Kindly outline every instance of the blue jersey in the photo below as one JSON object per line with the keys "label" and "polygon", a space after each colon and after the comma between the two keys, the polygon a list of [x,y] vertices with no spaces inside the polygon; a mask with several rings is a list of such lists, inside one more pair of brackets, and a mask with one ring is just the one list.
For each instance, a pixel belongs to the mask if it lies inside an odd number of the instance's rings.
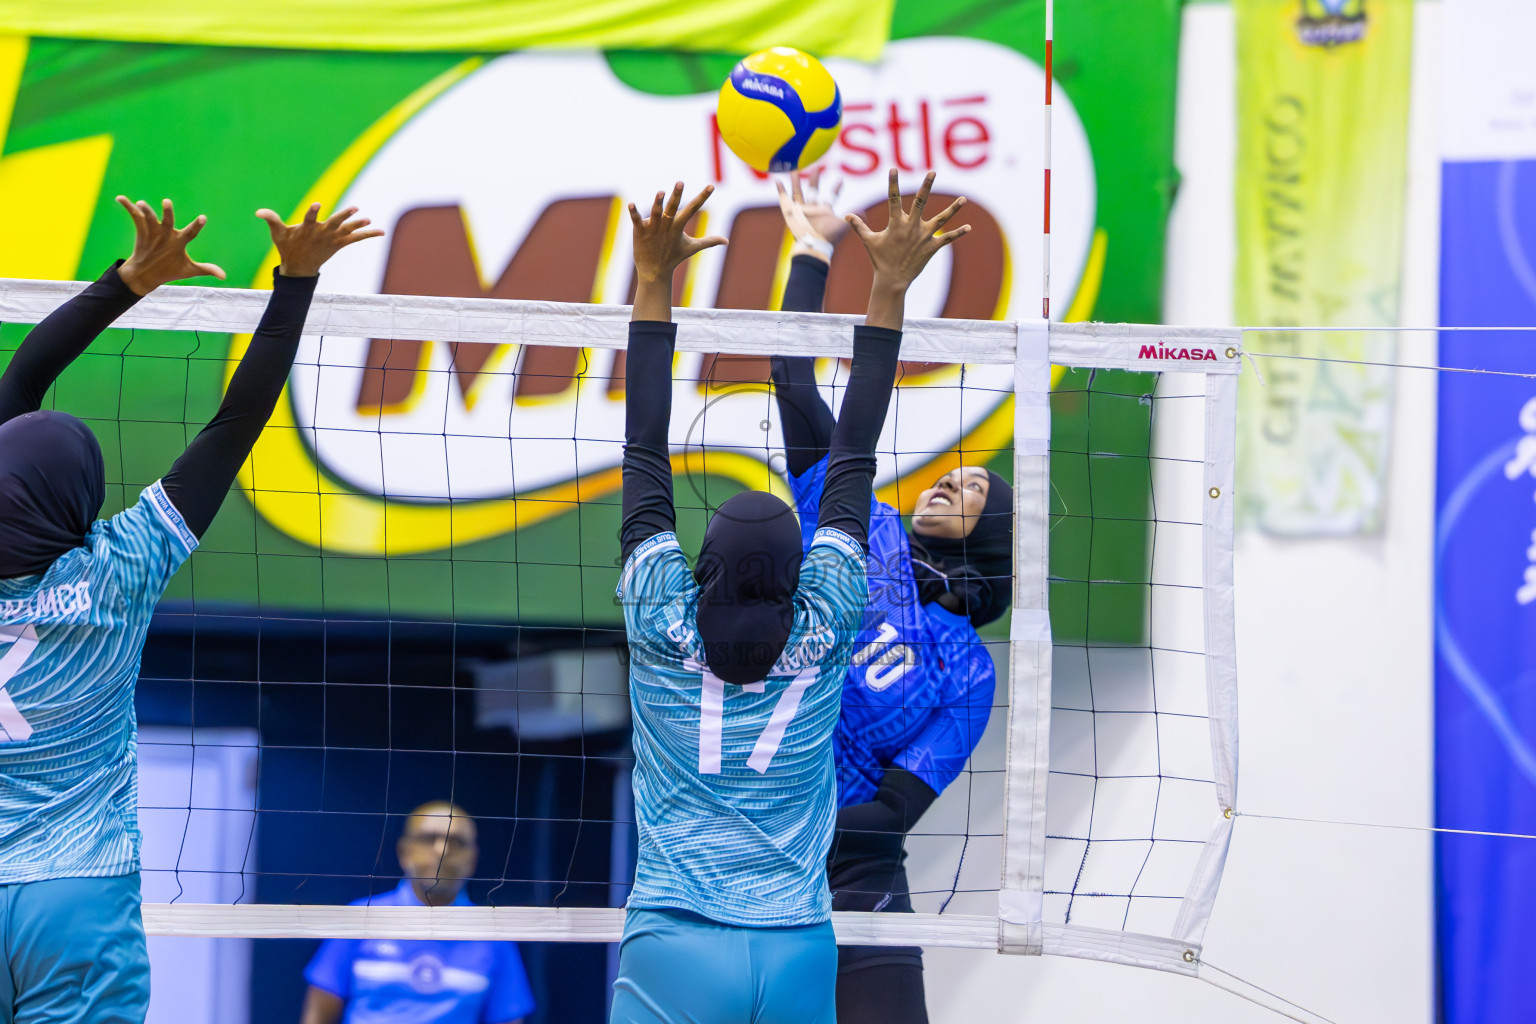
{"label": "blue jersey", "polygon": [[817,530],[799,574],[791,633],[781,656],[765,681],[743,686],[724,683],[705,668],[703,648],[695,626],[699,589],[673,532],[658,534],[639,546],[627,560],[620,587],[629,644],[635,756],[634,787],[639,838],[636,882],[628,905],[632,908],[688,910],[723,924],[761,927],[815,924],[830,919],[830,897],[824,868],[837,808],[832,739],[839,711],[842,679],[867,596],[864,556],[859,545],[840,530]]}
{"label": "blue jersey", "polygon": [[[308,983],[345,1000],[344,1024],[502,1024],[528,1017],[536,1006],[517,946],[514,942],[413,939],[334,939],[324,942],[304,972]],[[393,891],[353,902],[353,906],[422,906],[408,878]],[[470,906],[467,895],[461,890],[453,905]]]}
{"label": "blue jersey", "polygon": [[[993,662],[968,618],[920,601],[912,573],[910,545],[900,514],[891,506],[873,500],[870,525],[869,600],[843,685],[842,712],[835,737],[840,807],[873,800],[885,770],[895,767],[912,772],[939,793],[959,776],[986,727],[994,698],[995,672]],[[803,475],[790,481],[803,527],[815,521],[827,465],[825,458]]]}
{"label": "blue jersey", "polygon": [[198,542],[158,483],[143,491],[138,503],[109,520],[95,522],[83,545],[60,556],[44,574],[0,581],[0,884],[72,877],[116,876],[138,871],[136,729],[134,689],[150,617],[171,577]]}

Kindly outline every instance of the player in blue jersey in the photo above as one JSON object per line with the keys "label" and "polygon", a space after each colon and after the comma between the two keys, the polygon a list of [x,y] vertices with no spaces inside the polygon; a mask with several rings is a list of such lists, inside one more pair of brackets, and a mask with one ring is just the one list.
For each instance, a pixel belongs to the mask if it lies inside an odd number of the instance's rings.
{"label": "player in blue jersey", "polygon": [[[476,941],[417,938],[409,939],[331,939],[323,942],[304,973],[309,986],[299,1024],[518,1024],[535,1010],[535,1003],[516,943],[508,941]],[[434,801],[416,808],[409,816],[397,845],[397,857],[406,876],[395,890],[355,901],[352,906],[471,906],[464,882],[475,872],[478,856],[476,822],[459,807],[446,801]]]}
{"label": "player in blue jersey", "polygon": [[262,210],[281,260],[265,314],[216,414],[159,481],[144,490],[137,503],[107,521],[96,519],[106,496],[102,451],[89,427],[71,415],[39,409],[51,384],[97,335],[149,291],[172,280],[224,271],[189,259],[186,248],[205,224],[202,216],[178,230],[169,199],[158,218],[148,204],[117,197],[135,222],[134,252],[33,329],[0,377],[0,943],[7,965],[0,973],[0,1024],[138,1024],[148,1011],[148,961],[140,910],[134,686],[151,613],[172,575],[198,544],[270,415],[288,377],[320,266],[344,245],[378,234],[346,210],[322,223],[315,205],[300,225],[288,226],[271,210]]}
{"label": "player in blue jersey", "polygon": [[[835,910],[911,912],[912,908],[904,866],[903,836],[961,771],[985,729],[993,700],[996,672],[975,628],[999,617],[1009,604],[1012,574],[1012,489],[1005,480],[981,467],[965,466],[945,474],[919,496],[909,535],[894,507],[872,501],[869,535],[869,602],[843,684],[842,712],[835,735],[839,804],[837,832],[828,866]],[[837,1005],[839,1024],[926,1024],[921,950],[917,947],[840,947]],[[813,359],[777,357],[771,362],[792,490],[804,525],[813,520],[822,499],[835,420],[816,385]],[[831,249],[848,227],[816,193],[819,175],[812,173],[809,200],[797,176],[789,194],[780,189],[781,206],[796,243],[783,303],[785,311],[821,311]]]}
{"label": "player in blue jersey", "polygon": [[626,442],[623,461],[622,598],[629,645],[639,854],[610,1017],[612,1024],[832,1024],[837,955],[824,865],[836,815],[832,741],[850,650],[867,597],[865,564],[876,443],[895,379],[906,290],[933,254],[966,230],[942,231],[962,201],[924,220],[931,173],[908,213],[890,174],[891,225],[879,233],[853,218],[875,270],[867,321],[855,329],[854,358],[842,417],[833,433],[820,510],[806,551],[793,511],[778,497],[749,490],[715,509],[693,570],[676,539],[668,440],[675,327],[670,321],[672,271],[690,256],[725,239],[689,239],[683,227],[708,198],[709,188],[680,209],[681,183],[642,220],[632,205],[637,287],[626,366]]}

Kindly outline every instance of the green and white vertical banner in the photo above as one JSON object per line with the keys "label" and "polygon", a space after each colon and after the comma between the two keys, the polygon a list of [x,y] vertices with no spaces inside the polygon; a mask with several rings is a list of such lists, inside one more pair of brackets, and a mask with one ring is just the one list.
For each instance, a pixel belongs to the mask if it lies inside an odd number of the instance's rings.
{"label": "green and white vertical banner", "polygon": [[1238,458],[1241,521],[1282,536],[1335,536],[1374,531],[1381,525],[1390,439],[1392,370],[1372,363],[1390,363],[1395,345],[1389,332],[1297,330],[1306,327],[1372,328],[1398,325],[1413,0],[1235,0],[1238,58],[1237,253],[1234,309],[1242,326],[1278,328],[1245,339],[1250,350],[1311,359],[1261,360],[1264,377],[1244,376]]}

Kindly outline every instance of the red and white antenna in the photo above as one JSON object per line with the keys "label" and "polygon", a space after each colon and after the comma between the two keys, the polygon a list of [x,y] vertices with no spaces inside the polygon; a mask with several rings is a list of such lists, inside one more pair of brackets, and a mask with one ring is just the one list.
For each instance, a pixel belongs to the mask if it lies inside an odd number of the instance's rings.
{"label": "red and white antenna", "polygon": [[1051,120],[1053,77],[1053,66],[1054,0],[1045,0],[1045,35],[1044,54],[1045,88],[1043,161],[1044,165],[1042,317],[1048,321],[1050,317],[1050,266],[1051,170]]}

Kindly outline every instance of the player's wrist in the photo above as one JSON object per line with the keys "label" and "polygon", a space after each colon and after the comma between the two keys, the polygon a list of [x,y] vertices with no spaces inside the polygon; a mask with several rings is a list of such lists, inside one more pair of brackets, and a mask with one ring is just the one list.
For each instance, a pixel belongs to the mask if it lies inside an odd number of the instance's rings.
{"label": "player's wrist", "polygon": [[834,250],[833,243],[824,238],[814,235],[797,235],[791,251],[791,257],[802,255],[814,257],[824,263],[829,263]]}
{"label": "player's wrist", "polygon": [[164,282],[155,280],[145,273],[145,269],[131,258],[117,268],[117,276],[124,286],[141,298],[147,295]]}
{"label": "player's wrist", "polygon": [[672,312],[670,275],[666,278],[647,278],[637,273],[637,286],[632,311],[632,321],[670,322]]}
{"label": "player's wrist", "polygon": [[907,287],[906,283],[877,274],[871,288],[870,298],[865,321],[866,326],[880,327],[898,331],[902,330],[904,321],[904,303]]}

